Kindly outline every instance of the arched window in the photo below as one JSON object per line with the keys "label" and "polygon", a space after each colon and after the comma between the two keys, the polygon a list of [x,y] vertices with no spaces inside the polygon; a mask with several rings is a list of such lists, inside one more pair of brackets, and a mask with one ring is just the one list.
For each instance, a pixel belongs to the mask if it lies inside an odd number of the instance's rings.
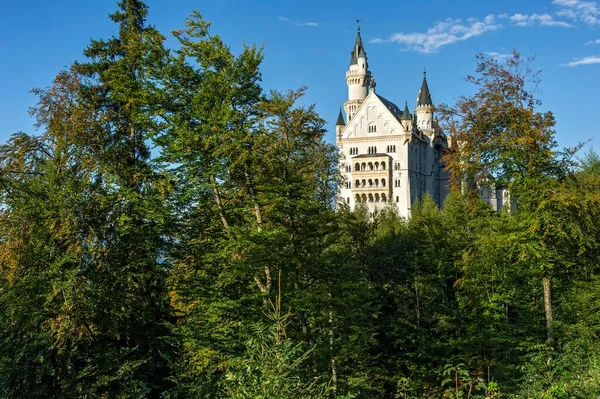
{"label": "arched window", "polygon": [[360,169],[360,165],[359,163],[355,163],[355,171],[359,171]]}
{"label": "arched window", "polygon": [[373,186],[373,182],[372,179],[369,179],[368,182],[369,187],[372,187]]}
{"label": "arched window", "polygon": [[357,179],[355,182],[355,187],[360,187],[360,181]]}
{"label": "arched window", "polygon": [[350,204],[350,197],[347,197],[347,204]]}
{"label": "arched window", "polygon": [[373,163],[369,162],[368,165],[368,170],[372,171],[373,169],[374,171]]}
{"label": "arched window", "polygon": [[386,169],[386,165],[385,162],[382,162],[381,165],[381,169],[384,170]]}
{"label": "arched window", "polygon": [[361,201],[361,202],[365,203],[367,202],[367,198],[366,194],[362,194]]}
{"label": "arched window", "polygon": [[399,196],[396,196],[396,201],[398,204],[399,200]]}
{"label": "arched window", "polygon": [[380,202],[380,196],[377,192],[374,197],[375,197],[375,201],[376,203]]}
{"label": "arched window", "polygon": [[366,170],[366,163],[363,162],[361,165],[361,169],[362,171]]}
{"label": "arched window", "polygon": [[385,179],[382,179],[381,182],[382,187],[385,187],[386,183]]}
{"label": "arched window", "polygon": [[375,162],[374,167],[375,165],[375,170],[379,170],[379,162]]}
{"label": "arched window", "polygon": [[375,186],[378,187],[379,185],[379,179],[375,179]]}
{"label": "arched window", "polygon": [[372,194],[369,194],[368,197],[368,201],[369,203],[373,203],[374,202],[374,198]]}
{"label": "arched window", "polygon": [[394,170],[400,170],[401,168],[400,169],[400,164],[399,162],[395,162],[394,165]]}
{"label": "arched window", "polygon": [[386,196],[387,195],[383,194],[381,196],[381,202],[385,203],[386,202],[387,202]]}
{"label": "arched window", "polygon": [[362,187],[366,187],[366,181],[364,178],[362,181]]}

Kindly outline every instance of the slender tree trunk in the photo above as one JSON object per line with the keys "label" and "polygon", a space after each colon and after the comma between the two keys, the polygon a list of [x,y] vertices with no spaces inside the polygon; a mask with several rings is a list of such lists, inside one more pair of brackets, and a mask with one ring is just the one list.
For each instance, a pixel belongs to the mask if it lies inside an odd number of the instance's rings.
{"label": "slender tree trunk", "polygon": [[[304,316],[303,312],[300,312],[299,315],[303,334],[306,336],[308,335],[308,327],[305,316]],[[293,281],[295,290],[298,291],[300,290],[299,277],[299,275],[298,270],[295,270],[293,274]]]}
{"label": "slender tree trunk", "polygon": [[[253,186],[251,177],[247,169],[244,172],[245,181],[251,198],[253,202],[255,210],[255,214],[257,225],[257,230],[260,234],[263,229],[263,222],[262,211],[259,203],[256,197],[256,193]],[[254,277],[255,281],[261,292],[265,297],[263,299],[266,303],[266,296],[271,292],[271,280],[272,280],[270,267],[267,265],[264,266],[265,281],[264,284],[258,276]]]}
{"label": "slender tree trunk", "polygon": [[553,320],[552,313],[551,290],[551,282],[549,277],[546,273],[543,277],[544,297],[544,304],[546,320],[547,340],[548,344],[551,345],[553,344]]}
{"label": "slender tree trunk", "polygon": [[227,220],[221,196],[218,187],[215,176],[210,174],[210,181],[212,188],[213,193],[218,209],[219,214],[223,225],[226,230],[228,230],[230,226]]}
{"label": "slender tree trunk", "polygon": [[246,169],[244,173],[246,184],[250,195],[254,204],[256,220],[257,222],[257,228],[259,233],[262,232],[263,220],[262,215],[262,211],[258,202],[254,188],[252,182],[250,175]]}
{"label": "slender tree trunk", "polygon": [[336,361],[335,357],[333,353],[334,340],[333,319],[333,312],[331,311],[329,312],[330,334],[330,346],[331,358],[330,362],[331,370],[331,388],[334,399],[337,394],[337,372]]}

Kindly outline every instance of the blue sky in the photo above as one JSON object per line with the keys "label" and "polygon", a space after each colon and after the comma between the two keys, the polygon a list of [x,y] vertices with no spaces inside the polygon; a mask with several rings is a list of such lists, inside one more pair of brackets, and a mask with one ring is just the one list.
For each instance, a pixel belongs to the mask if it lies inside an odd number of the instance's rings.
{"label": "blue sky", "polygon": [[[244,43],[265,44],[265,59],[262,67],[264,88],[288,89],[309,86],[304,103],[315,103],[319,112],[328,122],[328,141],[334,141],[334,123],[340,106],[345,100],[347,91],[344,78],[356,32],[356,17],[361,19],[361,29],[372,72],[377,81],[377,92],[400,105],[407,101],[413,107],[420,85],[423,67],[427,67],[429,84],[434,103],[453,103],[459,95],[472,93],[473,88],[464,82],[464,76],[473,71],[475,52],[495,53],[500,57],[515,48],[523,54],[536,56],[534,67],[543,70],[539,96],[543,102],[542,109],[554,111],[557,122],[557,137],[560,148],[591,139],[593,148],[600,149],[600,2],[573,0],[463,0],[459,1],[437,0],[406,2],[397,1],[305,0],[300,2],[267,0],[148,0],[150,14],[148,20],[166,34],[183,26],[184,18],[197,8],[212,24],[212,33],[221,35],[234,51],[239,51]],[[34,132],[33,121],[28,114],[28,108],[35,104],[35,97],[28,92],[33,88],[48,86],[57,72],[82,57],[82,51],[92,38],[108,37],[116,32],[116,27],[106,16],[115,9],[116,1],[46,0],[14,1],[0,0],[0,144],[16,131]],[[167,44],[174,46],[175,42],[169,34]]]}

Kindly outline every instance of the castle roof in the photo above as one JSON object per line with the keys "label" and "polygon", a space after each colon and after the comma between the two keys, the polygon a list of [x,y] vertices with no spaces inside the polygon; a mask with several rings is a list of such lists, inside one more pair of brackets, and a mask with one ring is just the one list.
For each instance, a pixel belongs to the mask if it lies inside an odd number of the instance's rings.
{"label": "castle roof", "polygon": [[354,47],[352,51],[351,52],[351,58],[350,65],[354,65],[358,63],[357,58],[361,57],[366,58],[366,54],[362,40],[360,32],[360,28],[359,26],[357,33],[357,35]]}
{"label": "castle roof", "polygon": [[419,92],[418,104],[416,105],[433,105],[432,101],[426,78],[426,71],[424,71],[423,75],[423,80],[421,88]]}
{"label": "castle roof", "polygon": [[407,102],[406,101],[403,113],[401,117],[401,120],[406,120],[410,121],[412,119],[408,108]]}
{"label": "castle roof", "polygon": [[400,121],[402,117],[403,114],[399,107],[395,104],[389,100],[383,97],[378,94],[374,93],[375,96],[380,99],[380,100],[393,115],[398,121]]}
{"label": "castle roof", "polygon": [[345,126],[346,124],[344,120],[344,119],[341,108],[340,109],[336,123],[336,126]]}

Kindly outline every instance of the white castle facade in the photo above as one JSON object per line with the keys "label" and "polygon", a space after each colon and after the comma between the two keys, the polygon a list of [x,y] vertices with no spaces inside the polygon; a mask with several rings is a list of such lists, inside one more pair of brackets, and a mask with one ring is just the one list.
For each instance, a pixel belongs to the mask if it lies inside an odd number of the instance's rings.
{"label": "white castle facade", "polygon": [[346,81],[348,88],[348,100],[344,103],[345,119],[341,109],[336,124],[336,143],[340,152],[340,169],[344,178],[340,192],[339,202],[345,202],[352,208],[361,203],[366,205],[372,217],[391,202],[396,205],[400,214],[406,218],[410,217],[412,206],[428,192],[440,207],[448,192],[449,175],[443,166],[442,157],[448,149],[447,139],[434,118],[434,109],[425,73],[414,112],[410,113],[407,102],[402,110],[395,104],[376,93],[374,80],[370,71],[359,28],[351,57],[349,69],[346,73]]}

